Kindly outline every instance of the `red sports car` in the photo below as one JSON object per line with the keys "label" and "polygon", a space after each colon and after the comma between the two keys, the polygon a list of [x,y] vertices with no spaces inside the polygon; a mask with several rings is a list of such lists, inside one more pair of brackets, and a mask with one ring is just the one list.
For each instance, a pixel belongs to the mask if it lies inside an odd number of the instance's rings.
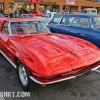
{"label": "red sports car", "polygon": [[100,50],[95,46],[89,42],[86,41],[75,37],[64,35],[51,33],[46,26],[40,19],[34,18],[17,18],[13,19],[6,19],[4,22],[0,35],[0,51],[15,68],[17,69],[18,75],[21,85],[25,91],[29,91],[30,90],[33,83],[31,85],[31,80],[32,80],[37,83],[43,85],[50,84],[70,79],[80,75],[90,70],[94,70],[100,67]]}

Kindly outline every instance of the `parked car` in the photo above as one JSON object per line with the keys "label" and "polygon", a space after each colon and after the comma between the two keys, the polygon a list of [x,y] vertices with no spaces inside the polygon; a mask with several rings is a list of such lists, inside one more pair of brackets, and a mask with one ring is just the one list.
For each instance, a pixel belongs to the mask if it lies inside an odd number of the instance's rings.
{"label": "parked car", "polygon": [[50,28],[51,32],[59,33],[73,36],[81,38],[91,42],[100,48],[100,15],[94,14],[58,14],[57,16],[56,14],[51,22],[48,26]]}
{"label": "parked car", "polygon": [[32,14],[22,14],[21,13],[20,18],[34,18],[36,16]]}
{"label": "parked car", "polygon": [[48,24],[49,22],[50,24],[50,22],[56,13],[57,15],[57,12],[51,12],[49,13],[44,13],[41,17],[41,18],[44,22]]}
{"label": "parked car", "polygon": [[82,13],[93,14],[97,14],[97,9],[95,8],[85,8]]}
{"label": "parked car", "polygon": [[32,14],[36,16],[40,16],[43,15],[43,12],[37,11],[31,10],[33,11],[28,11],[25,9],[21,8],[21,10],[22,10],[24,14]]}
{"label": "parked car", "polygon": [[91,43],[81,39],[75,37],[64,35],[51,33],[46,26],[40,19],[32,18],[14,18],[10,19],[5,20],[0,33],[0,51],[7,59],[17,70],[19,80],[23,89],[27,91],[31,89],[32,85],[34,86],[32,82],[33,81],[41,85],[51,84],[54,83],[74,78],[90,70],[97,70],[100,66],[100,50],[96,46]]}

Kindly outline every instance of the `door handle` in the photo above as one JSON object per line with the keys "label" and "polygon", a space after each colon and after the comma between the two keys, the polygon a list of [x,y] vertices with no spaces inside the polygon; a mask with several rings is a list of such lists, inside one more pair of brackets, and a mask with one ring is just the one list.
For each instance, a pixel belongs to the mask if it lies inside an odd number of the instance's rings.
{"label": "door handle", "polygon": [[66,31],[71,31],[68,29],[66,29]]}
{"label": "door handle", "polygon": [[81,34],[79,35],[86,36],[85,34]]}

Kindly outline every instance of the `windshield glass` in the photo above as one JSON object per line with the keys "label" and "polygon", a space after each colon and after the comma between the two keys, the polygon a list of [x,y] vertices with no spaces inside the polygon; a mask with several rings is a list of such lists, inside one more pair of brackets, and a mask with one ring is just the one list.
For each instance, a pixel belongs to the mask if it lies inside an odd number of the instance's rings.
{"label": "windshield glass", "polygon": [[49,29],[47,27],[44,23],[45,22],[39,21],[21,21],[19,22],[12,22],[10,23],[11,27],[11,34],[14,35],[22,35],[33,34],[38,33],[36,34],[41,33],[50,33]]}
{"label": "windshield glass", "polygon": [[96,16],[98,17],[93,17],[90,21],[91,27],[94,28],[100,28],[100,16]]}

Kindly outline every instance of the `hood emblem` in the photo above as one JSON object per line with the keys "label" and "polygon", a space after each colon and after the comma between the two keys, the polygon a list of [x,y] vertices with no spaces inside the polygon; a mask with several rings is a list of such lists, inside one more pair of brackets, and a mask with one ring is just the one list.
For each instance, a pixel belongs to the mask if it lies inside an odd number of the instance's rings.
{"label": "hood emblem", "polygon": [[77,52],[75,51],[73,51],[72,54],[77,54]]}

